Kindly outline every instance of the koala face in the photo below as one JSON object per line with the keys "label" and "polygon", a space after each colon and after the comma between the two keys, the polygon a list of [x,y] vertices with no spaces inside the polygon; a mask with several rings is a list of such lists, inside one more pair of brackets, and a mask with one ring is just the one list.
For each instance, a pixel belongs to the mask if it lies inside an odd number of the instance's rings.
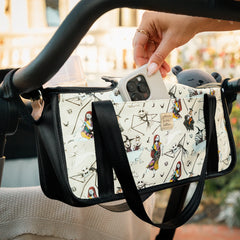
{"label": "koala face", "polygon": [[180,66],[176,66],[172,68],[172,69],[173,74],[175,75],[178,81],[178,83],[180,83],[194,88],[200,86],[204,84],[211,83],[221,83],[222,79],[222,77],[216,72],[214,72],[211,74],[208,73],[199,69],[191,69],[183,70]]}

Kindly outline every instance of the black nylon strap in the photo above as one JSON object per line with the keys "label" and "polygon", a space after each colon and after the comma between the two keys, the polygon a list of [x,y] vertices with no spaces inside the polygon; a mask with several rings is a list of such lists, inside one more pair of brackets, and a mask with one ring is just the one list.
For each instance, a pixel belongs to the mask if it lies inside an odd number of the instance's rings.
{"label": "black nylon strap", "polygon": [[108,149],[108,157],[109,163],[114,170],[119,181],[128,204],[130,208],[135,214],[137,216],[144,221],[149,223],[157,227],[167,229],[177,228],[187,222],[195,212],[199,205],[203,191],[206,174],[211,138],[214,131],[214,120],[216,105],[216,101],[215,97],[208,95],[204,95],[204,114],[206,129],[206,138],[207,140],[206,155],[196,189],[191,199],[187,205],[176,217],[161,224],[153,223],[146,213],[132,175],[122,139],[115,112],[111,101],[93,102],[92,106],[93,114],[93,120],[98,122],[97,126],[94,130],[95,135],[100,134],[105,141],[96,142],[96,144],[102,145],[104,149]]}
{"label": "black nylon strap", "polygon": [[[213,131],[212,133],[211,142],[209,144],[211,147],[211,151],[209,153],[209,157],[210,161],[208,161],[207,166],[207,174],[215,173],[218,172],[219,157],[218,150],[217,139],[217,135],[216,131]],[[216,129],[215,121],[213,121],[213,129]]]}
{"label": "black nylon strap", "polygon": [[[124,202],[122,203],[113,205],[101,204],[98,205],[105,209],[113,212],[122,212],[129,211],[130,209],[127,203],[128,202]],[[152,193],[148,193],[146,194],[142,194],[141,197],[142,202],[143,202],[147,199],[152,195]]]}
{"label": "black nylon strap", "polygon": [[[102,197],[107,196],[113,194],[114,190],[113,179],[113,173],[111,165],[109,164],[108,155],[108,148],[106,147],[102,144],[101,143],[105,141],[106,136],[105,136],[101,134],[96,134],[96,132],[94,132],[94,140],[96,153],[97,165],[98,186],[99,196]],[[98,125],[101,124],[97,121],[93,121],[93,129],[98,129],[102,127]],[[95,113],[94,109],[92,110],[93,118],[95,118]],[[103,111],[102,109],[99,111]]]}
{"label": "black nylon strap", "polygon": [[123,203],[112,205],[99,204],[99,206],[100,206],[105,209],[109,211],[116,212],[123,212],[128,211],[131,209],[128,206],[127,202],[123,202]]}
{"label": "black nylon strap", "polygon": [[[187,185],[179,186],[177,187],[172,189],[171,193],[166,210],[164,215],[163,222],[167,221],[176,216],[180,213],[183,207],[189,188],[190,184],[185,184]],[[174,233],[175,235],[176,228],[172,228],[174,229],[160,229],[159,233],[156,237],[155,240],[170,240],[174,238]]]}

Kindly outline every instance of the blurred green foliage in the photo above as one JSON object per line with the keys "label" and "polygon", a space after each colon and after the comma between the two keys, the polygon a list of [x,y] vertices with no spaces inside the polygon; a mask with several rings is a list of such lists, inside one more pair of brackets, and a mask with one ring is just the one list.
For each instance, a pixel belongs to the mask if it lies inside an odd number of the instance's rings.
{"label": "blurred green foliage", "polygon": [[237,203],[235,205],[233,211],[234,209],[234,213],[233,226],[238,227],[240,227],[240,198],[238,198]]}

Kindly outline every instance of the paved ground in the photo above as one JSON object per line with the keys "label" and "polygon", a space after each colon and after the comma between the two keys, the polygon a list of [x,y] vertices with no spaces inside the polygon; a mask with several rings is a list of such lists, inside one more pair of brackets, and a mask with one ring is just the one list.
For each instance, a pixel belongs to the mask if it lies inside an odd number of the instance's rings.
{"label": "paved ground", "polygon": [[174,239],[175,240],[226,240],[240,240],[240,228],[236,229],[236,228],[231,229],[226,226],[222,225],[207,225],[191,224],[187,224],[177,229]]}

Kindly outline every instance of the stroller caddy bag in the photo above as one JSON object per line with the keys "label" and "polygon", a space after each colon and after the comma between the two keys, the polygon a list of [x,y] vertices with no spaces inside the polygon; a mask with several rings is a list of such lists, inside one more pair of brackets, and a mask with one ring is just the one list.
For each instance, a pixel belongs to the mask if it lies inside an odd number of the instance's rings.
{"label": "stroller caddy bag", "polygon": [[[167,87],[170,98],[166,99],[129,102],[123,102],[120,96],[113,93],[118,84],[112,81],[110,86],[105,88],[72,87],[40,89],[44,102],[44,107],[40,120],[34,121],[39,165],[41,187],[47,197],[59,200],[73,206],[83,207],[126,198],[129,207],[139,218],[158,227],[165,228],[175,228],[185,223],[195,212],[200,202],[205,179],[218,177],[228,173],[234,168],[236,158],[235,147],[230,124],[226,102],[220,87],[197,89],[179,84],[167,83]],[[191,199],[177,217],[161,224],[154,223],[148,218],[142,203],[142,196],[164,189],[177,187],[192,182],[197,182],[197,187]],[[11,98],[20,102],[19,94],[13,94]],[[11,82],[11,74],[5,79]]]}

